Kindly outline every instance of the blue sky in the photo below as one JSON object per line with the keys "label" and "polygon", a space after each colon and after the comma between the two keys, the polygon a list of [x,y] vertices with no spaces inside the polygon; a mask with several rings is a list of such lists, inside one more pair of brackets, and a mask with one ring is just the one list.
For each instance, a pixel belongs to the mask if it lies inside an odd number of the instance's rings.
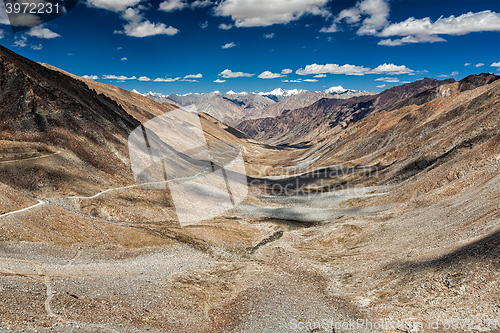
{"label": "blue sky", "polygon": [[178,93],[221,91],[269,91],[275,88],[318,90],[340,85],[352,89],[379,91],[426,76],[437,78],[453,77],[458,80],[468,75],[484,72],[500,73],[500,1],[447,1],[364,0],[358,1],[299,0],[198,0],[194,1],[172,0],[159,1],[135,0],[83,0],[70,12],[42,26],[13,34],[2,6],[0,44],[35,61],[48,63],[77,75],[93,77],[97,81],[143,92]]}

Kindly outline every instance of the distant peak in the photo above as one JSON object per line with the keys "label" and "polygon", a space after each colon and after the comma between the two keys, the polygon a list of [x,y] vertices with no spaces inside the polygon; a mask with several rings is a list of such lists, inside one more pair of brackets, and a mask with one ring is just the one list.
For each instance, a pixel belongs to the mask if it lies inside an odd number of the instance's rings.
{"label": "distant peak", "polygon": [[269,92],[260,92],[257,94],[265,96],[265,95],[284,96],[289,96],[297,94],[304,91],[304,90],[293,89],[291,90],[285,90],[281,88],[277,88]]}
{"label": "distant peak", "polygon": [[273,95],[283,95],[288,94],[281,88],[277,88],[268,93],[270,94]]}
{"label": "distant peak", "polygon": [[144,95],[147,96],[153,96],[158,97],[162,97],[164,96],[160,93],[156,93],[151,91],[146,94]]}
{"label": "distant peak", "polygon": [[248,93],[246,92],[238,92],[240,93],[235,92],[232,90],[229,91],[225,94],[228,95],[248,95]]}
{"label": "distant peak", "polygon": [[324,91],[326,93],[333,94],[346,92],[348,90],[346,89],[339,85],[340,86],[335,86],[328,89]]}

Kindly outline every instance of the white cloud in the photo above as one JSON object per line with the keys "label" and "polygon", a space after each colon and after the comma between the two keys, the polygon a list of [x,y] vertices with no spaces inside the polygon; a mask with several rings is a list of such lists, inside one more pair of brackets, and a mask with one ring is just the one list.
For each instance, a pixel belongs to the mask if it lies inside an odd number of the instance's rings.
{"label": "white cloud", "polygon": [[295,80],[282,80],[282,82],[289,83],[299,83],[303,81],[301,79],[297,79]]}
{"label": "white cloud", "polygon": [[487,31],[500,31],[500,13],[496,13],[489,10],[476,13],[468,12],[457,17],[453,16],[445,17],[441,17],[433,23],[429,17],[418,19],[411,17],[404,21],[399,23],[392,24],[383,29],[378,35],[382,37],[394,36],[423,35],[435,35],[439,34],[456,35],[464,35],[472,32]]}
{"label": "white cloud", "polygon": [[485,65],[484,63],[477,63],[477,64],[473,66],[475,67],[481,67]]}
{"label": "white cloud", "polygon": [[200,72],[199,74],[195,74],[187,75],[183,78],[185,79],[193,79],[202,78],[203,76]]}
{"label": "white cloud", "polygon": [[471,63],[465,63],[464,66],[471,66]]}
{"label": "white cloud", "polygon": [[267,26],[275,24],[285,24],[298,19],[306,14],[328,16],[331,14],[323,7],[327,4],[328,0],[275,0],[271,1],[255,0],[224,0],[219,3],[215,9],[216,15],[220,16],[231,17],[234,22],[236,27],[248,27]]}
{"label": "white cloud", "polygon": [[165,0],[160,4],[159,9],[159,10],[167,12],[171,12],[184,9],[185,8],[190,8],[192,9],[206,7],[211,5],[214,4],[211,0],[197,0],[191,3],[188,2],[190,1],[184,0]]}
{"label": "white cloud", "polygon": [[383,88],[387,85],[385,84],[381,84],[383,85],[378,85],[375,87],[379,88]]}
{"label": "white cloud", "polygon": [[212,82],[219,83],[224,83],[227,81],[225,80],[218,79]]}
{"label": "white cloud", "polygon": [[275,34],[274,33],[270,33],[268,34],[264,34],[263,37],[267,39],[271,39],[275,37]]}
{"label": "white cloud", "polygon": [[356,3],[354,7],[343,10],[336,16],[333,24],[328,28],[322,28],[320,32],[334,32],[338,31],[337,25],[343,21],[350,25],[356,26],[360,26],[357,32],[358,35],[375,35],[382,28],[388,24],[388,18],[390,10],[387,0],[364,0]]}
{"label": "white cloud", "polygon": [[[333,33],[339,31],[335,23],[333,24],[329,27],[328,28],[324,27],[320,29],[320,32],[327,33]],[[318,36],[317,38],[319,38]]]}
{"label": "white cloud", "polygon": [[146,76],[142,76],[138,78],[139,81],[148,82],[146,81],[150,81],[152,80],[148,77]]}
{"label": "white cloud", "polygon": [[91,7],[104,9],[116,12],[120,12],[125,10],[130,7],[132,7],[138,4],[142,0],[86,0],[86,4]]}
{"label": "white cloud", "polygon": [[492,67],[500,67],[500,62],[495,62],[490,65]]}
{"label": "white cloud", "polygon": [[313,77],[318,78],[323,78],[328,76],[325,74],[318,74]]}
{"label": "white cloud", "polygon": [[318,82],[318,80],[316,79],[307,79],[303,80],[303,82]]}
{"label": "white cloud", "polygon": [[42,28],[41,26],[38,26],[31,29],[26,33],[27,35],[45,39],[50,39],[54,38],[61,37],[60,35],[46,28]]}
{"label": "white cloud", "polygon": [[382,81],[390,83],[398,83],[400,82],[398,78],[396,77],[383,77],[375,79],[375,81]]}
{"label": "white cloud", "polygon": [[187,7],[188,5],[182,0],[166,0],[161,3],[159,7],[159,10],[167,12],[172,12],[177,10],[181,10]]}
{"label": "white cloud", "polygon": [[128,77],[121,75],[123,76],[109,75],[104,75],[103,74],[102,79],[109,80],[117,80],[122,81],[129,80],[133,80],[137,79],[136,76]]}
{"label": "white cloud", "polygon": [[323,65],[313,64],[311,65],[307,65],[304,69],[300,68],[295,73],[302,75],[308,75],[327,74],[325,73],[334,74],[360,75],[362,75],[370,69],[362,66],[345,65],[341,66],[334,64],[329,64]]}
{"label": "white cloud", "polygon": [[386,39],[379,42],[378,45],[395,46],[414,43],[427,43],[442,42],[446,42],[446,40],[442,38],[435,35],[424,35],[422,36],[419,35],[415,36],[407,36],[403,38],[391,40],[392,39]]}
{"label": "white cloud", "polygon": [[322,65],[316,64],[308,65],[303,69],[297,69],[296,74],[301,75],[310,75],[333,74],[355,75],[376,74],[386,74],[393,75],[408,74],[412,74],[415,72],[404,65],[398,65],[383,63],[385,64],[380,65],[374,69],[367,68],[362,66],[358,66],[347,64],[341,66],[337,64],[328,64]]}
{"label": "white cloud", "polygon": [[177,78],[157,78],[152,81],[154,82],[173,82],[177,81],[181,79],[180,77],[175,77]]}
{"label": "white cloud", "polygon": [[451,74],[447,75],[439,75],[439,77],[452,77],[457,75],[460,73],[457,71],[453,71]]}
{"label": "white cloud", "polygon": [[230,24],[229,25],[222,23],[217,27],[220,29],[224,30],[228,30],[232,28],[234,26]]}
{"label": "white cloud", "polygon": [[128,21],[128,23],[124,25],[124,31],[115,31],[114,34],[120,34],[124,33],[128,36],[136,37],[140,38],[157,35],[161,35],[163,34],[171,36],[177,34],[179,30],[171,26],[167,27],[164,23],[153,23],[143,17],[145,16],[139,11],[143,8],[127,8],[122,14],[122,18]]}
{"label": "white cloud", "polygon": [[128,8],[121,14],[122,18],[128,21],[139,22],[143,20],[144,19],[144,15],[141,13],[141,9],[139,8]]}
{"label": "white cloud", "polygon": [[[148,20],[140,23],[131,23],[124,26],[125,29],[124,33],[129,36],[142,38],[143,37],[158,35],[163,35],[161,34],[172,36],[178,33],[180,31],[172,26],[166,27],[165,23],[153,23]],[[121,33],[116,31],[115,31],[115,33]]]}
{"label": "white cloud", "polygon": [[273,73],[269,71],[263,71],[258,77],[262,79],[272,79],[284,77],[286,75],[284,75],[277,73]]}
{"label": "white cloud", "polygon": [[99,78],[99,76],[95,75],[84,75],[81,77],[86,79],[93,80],[98,80]]}
{"label": "white cloud", "polygon": [[123,61],[127,61],[129,59],[125,57],[124,57],[119,60]]}
{"label": "white cloud", "polygon": [[281,72],[281,74],[286,75],[287,75],[293,72],[291,69],[287,68],[285,70],[284,68]]}
{"label": "white cloud", "polygon": [[215,3],[210,0],[197,0],[190,4],[191,8],[200,8],[209,6]]}
{"label": "white cloud", "polygon": [[200,23],[200,27],[201,29],[205,29],[209,26],[208,21],[203,22],[205,23]]}
{"label": "white cloud", "polygon": [[308,75],[327,74],[325,73],[334,74],[359,75],[363,75],[371,69],[360,66],[356,66],[347,64],[342,66],[335,64],[325,64],[327,65],[311,64],[313,65],[308,65],[303,69],[297,69],[296,74],[301,75]]}
{"label": "white cloud", "polygon": [[369,72],[371,74],[381,74],[383,73],[391,75],[410,74],[414,72],[414,71],[408,68],[404,65],[400,65],[400,66],[390,63],[390,64],[385,63],[382,65],[380,65],[374,69]]}
{"label": "white cloud", "polygon": [[235,47],[237,45],[233,42],[229,43],[228,43],[222,46],[222,49],[227,49]]}
{"label": "white cloud", "polygon": [[0,30],[0,39],[2,39],[5,35],[5,31],[1,29]]}
{"label": "white cloud", "polygon": [[248,77],[250,77],[255,76],[252,74],[241,72],[234,72],[231,70],[227,69],[225,70],[218,75],[224,77],[222,78],[229,78]]}
{"label": "white cloud", "polygon": [[22,47],[26,47],[27,45],[27,37],[25,36],[21,36],[19,39],[16,35],[15,40],[13,46]]}
{"label": "white cloud", "polygon": [[41,50],[43,47],[43,45],[41,44],[37,45],[31,45],[31,48],[34,50]]}

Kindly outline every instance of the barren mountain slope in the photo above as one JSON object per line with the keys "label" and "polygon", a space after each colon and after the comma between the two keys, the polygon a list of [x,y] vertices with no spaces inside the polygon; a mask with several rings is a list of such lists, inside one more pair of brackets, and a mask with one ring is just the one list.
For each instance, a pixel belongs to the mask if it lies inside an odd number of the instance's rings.
{"label": "barren mountain slope", "polygon": [[71,74],[48,64],[40,64],[52,70],[60,72],[75,79],[82,81],[91,89],[96,91],[97,93],[102,94],[117,102],[125,111],[133,117],[141,122],[144,122],[166,112],[177,108],[177,106],[166,103],[157,103],[146,97],[136,93],[132,92],[110,85],[101,83],[88,79]]}
{"label": "barren mountain slope", "polygon": [[[481,320],[498,318],[500,226],[500,81],[480,76],[442,87],[454,93],[429,96],[391,112],[379,109],[409,95],[410,86],[402,86],[383,97],[352,100],[343,105],[358,105],[356,110],[380,110],[342,129],[326,125],[323,137],[303,148],[293,148],[294,136],[287,147],[275,147],[257,142],[206,114],[199,115],[206,140],[211,143],[229,142],[241,146],[246,160],[250,194],[242,204],[213,219],[181,228],[169,190],[148,190],[135,186],[128,155],[127,139],[131,129],[170,108],[112,87],[74,79],[1,49],[0,140],[0,330],[49,332],[291,332],[291,319],[300,322],[399,321],[419,321],[425,325],[419,332],[436,332],[427,326],[434,320],[459,319]],[[358,327],[348,332],[405,332],[408,328],[382,330]],[[319,134],[314,127],[304,126],[301,138]],[[316,328],[296,332],[319,332]],[[317,104],[327,106],[331,99]]]}
{"label": "barren mountain slope", "polygon": [[[356,318],[360,316],[356,308],[338,298],[325,294],[325,282],[306,266],[261,265],[247,256],[283,233],[273,222],[256,223],[235,218],[235,211],[193,226],[182,228],[176,223],[174,206],[169,191],[142,189],[136,186],[131,173],[127,145],[128,136],[141,122],[155,115],[165,107],[108,86],[84,82],[36,64],[1,48],[0,105],[2,114],[0,156],[1,208],[5,214],[0,215],[0,277],[2,329],[72,332],[112,331],[129,332],[148,331],[153,332],[218,331],[242,324],[228,309],[243,312],[249,306],[248,295],[255,303],[255,310],[268,312],[272,309],[265,299],[271,295],[281,305],[285,296],[280,289],[285,280],[288,290],[295,290],[301,295],[316,295],[318,307],[307,304],[281,308],[289,314],[332,315],[337,318]],[[267,163],[263,156],[274,148],[258,143],[203,113],[200,118],[207,142],[236,142],[256,156],[249,171]],[[272,330],[273,325],[286,325],[286,316],[265,325]],[[304,287],[300,279],[304,278],[313,284]],[[252,320],[247,325],[260,325]],[[234,308],[225,304],[234,301]],[[316,310],[321,303],[322,313]]]}
{"label": "barren mountain slope", "polygon": [[[390,112],[382,111],[358,122],[307,150],[302,157],[284,161],[281,165],[296,165],[287,170],[300,175],[265,179],[269,194],[273,188],[292,184],[288,199],[276,197],[272,203],[284,202],[290,205],[290,216],[311,221],[321,219],[323,224],[290,233],[274,244],[322,269],[330,284],[332,294],[348,297],[370,312],[374,320],[383,321],[390,320],[403,321],[409,318],[424,323],[423,332],[432,332],[428,325],[431,321],[453,319],[469,319],[488,331],[488,319],[496,318],[498,311],[500,268],[497,261],[500,254],[500,80],[482,80],[484,85],[446,97],[439,97],[422,105],[412,105]],[[286,210],[264,210],[260,213],[269,217],[287,216]],[[308,195],[295,195],[295,184],[301,184]],[[499,327],[490,326],[489,331],[497,332]],[[276,163],[278,175],[284,171]],[[326,193],[334,188],[336,192]]]}
{"label": "barren mountain slope", "polygon": [[246,110],[232,101],[225,98],[221,96],[215,96],[196,105],[198,112],[203,112],[230,126],[234,126],[240,122],[240,120],[244,118],[247,112],[253,112],[253,110]]}
{"label": "barren mountain slope", "polygon": [[403,107],[415,104],[416,105],[421,105],[439,97],[447,97],[467,90],[471,90],[499,79],[500,77],[492,74],[484,73],[482,74],[469,76],[461,81],[442,85],[422,92],[403,100],[395,103],[386,108],[387,111],[395,110]]}
{"label": "barren mountain slope", "polygon": [[333,95],[321,92],[315,92],[303,91],[297,94],[292,95],[282,100],[275,104],[270,105],[264,108],[259,109],[255,110],[251,110],[240,122],[245,120],[252,119],[264,118],[269,117],[275,117],[279,115],[286,110],[291,110],[305,107],[310,105],[314,103],[323,98],[335,98],[335,96]]}
{"label": "barren mountain slope", "polygon": [[[128,133],[140,125],[139,121],[125,111],[113,100],[101,94],[96,94],[82,82],[29,61],[2,47],[0,51],[1,62],[0,95],[0,104],[2,115],[0,122],[1,139],[5,141],[4,154],[25,154],[19,158],[32,158],[30,162],[12,169],[12,164],[6,163],[1,165],[1,181],[14,187],[49,196],[53,193],[86,193],[93,188],[130,182],[129,169],[123,162],[128,153],[125,143]],[[46,158],[49,162],[42,166],[34,162],[43,162]],[[74,179],[74,184],[67,184],[66,179]],[[64,159],[66,163],[53,163]],[[30,153],[26,150],[26,146],[30,146]]]}
{"label": "barren mountain slope", "polygon": [[[172,109],[169,105],[159,104],[145,97],[111,86],[79,78],[70,77],[59,70],[55,71],[25,59],[2,47],[0,54],[1,59],[0,96],[1,116],[0,127],[0,180],[5,186],[2,209],[6,213],[17,212],[11,215],[14,220],[2,226],[2,239],[7,240],[35,239],[46,242],[67,244],[79,236],[74,233],[76,225],[86,225],[94,220],[121,225],[129,223],[148,221],[175,220],[175,210],[169,192],[145,190],[136,186],[129,159],[128,135],[142,123]],[[201,115],[200,120],[208,142],[227,142],[265,150],[257,146],[243,134],[221,123],[207,115]],[[186,241],[192,238],[176,235],[187,233],[190,229],[181,229],[168,235],[173,239],[179,237]],[[55,237],[50,231],[56,224],[64,237]],[[14,223],[18,217],[32,219],[33,223]],[[93,243],[93,238],[83,237],[78,241]],[[166,241],[159,236],[148,236],[162,243]],[[63,214],[68,217],[62,220],[54,216]],[[148,235],[143,231],[136,229],[136,233]]]}
{"label": "barren mountain slope", "polygon": [[244,121],[236,127],[257,140],[265,140],[276,144],[287,143],[297,143],[317,140],[322,138],[322,133],[332,128],[343,129],[351,123],[361,119],[396,102],[418,93],[443,84],[454,82],[453,79],[439,81],[434,79],[424,78],[424,79],[411,83],[391,88],[379,94],[372,96],[357,97],[345,100],[323,99],[307,107],[288,111],[275,118],[267,118]]}

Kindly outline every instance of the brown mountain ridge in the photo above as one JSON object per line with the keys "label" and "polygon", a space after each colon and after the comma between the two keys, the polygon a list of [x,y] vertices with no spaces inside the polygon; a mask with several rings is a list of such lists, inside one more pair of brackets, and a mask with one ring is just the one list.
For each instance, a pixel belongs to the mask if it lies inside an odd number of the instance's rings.
{"label": "brown mountain ridge", "polygon": [[[244,202],[217,217],[181,228],[170,190],[148,190],[135,185],[126,138],[138,125],[174,109],[173,105],[157,103],[139,94],[74,76],[49,65],[41,66],[0,47],[0,304],[0,330],[50,332],[290,332],[290,322],[319,322],[326,318],[335,322],[421,321],[424,326],[419,332],[436,332],[428,327],[435,320],[468,318],[481,326],[478,331],[498,332],[484,320],[498,318],[500,269],[498,258],[500,251],[500,80],[492,74],[472,75],[458,82],[427,79],[387,90],[380,94],[343,101],[325,100],[255,124],[276,146],[258,141],[206,114],[199,114],[205,139],[211,143],[231,143],[242,148],[250,190]],[[357,333],[396,332],[363,327],[350,330]],[[333,332],[329,327],[318,332]]]}
{"label": "brown mountain ridge", "polygon": [[264,140],[278,144],[285,142],[290,143],[301,143],[321,139],[321,134],[333,128],[341,129],[346,127],[351,123],[355,122],[396,102],[440,85],[454,82],[454,79],[440,80],[426,78],[414,82],[394,87],[376,95],[357,97],[345,100],[322,99],[307,107],[284,112],[276,118],[267,118],[244,121],[236,127],[257,140]]}

